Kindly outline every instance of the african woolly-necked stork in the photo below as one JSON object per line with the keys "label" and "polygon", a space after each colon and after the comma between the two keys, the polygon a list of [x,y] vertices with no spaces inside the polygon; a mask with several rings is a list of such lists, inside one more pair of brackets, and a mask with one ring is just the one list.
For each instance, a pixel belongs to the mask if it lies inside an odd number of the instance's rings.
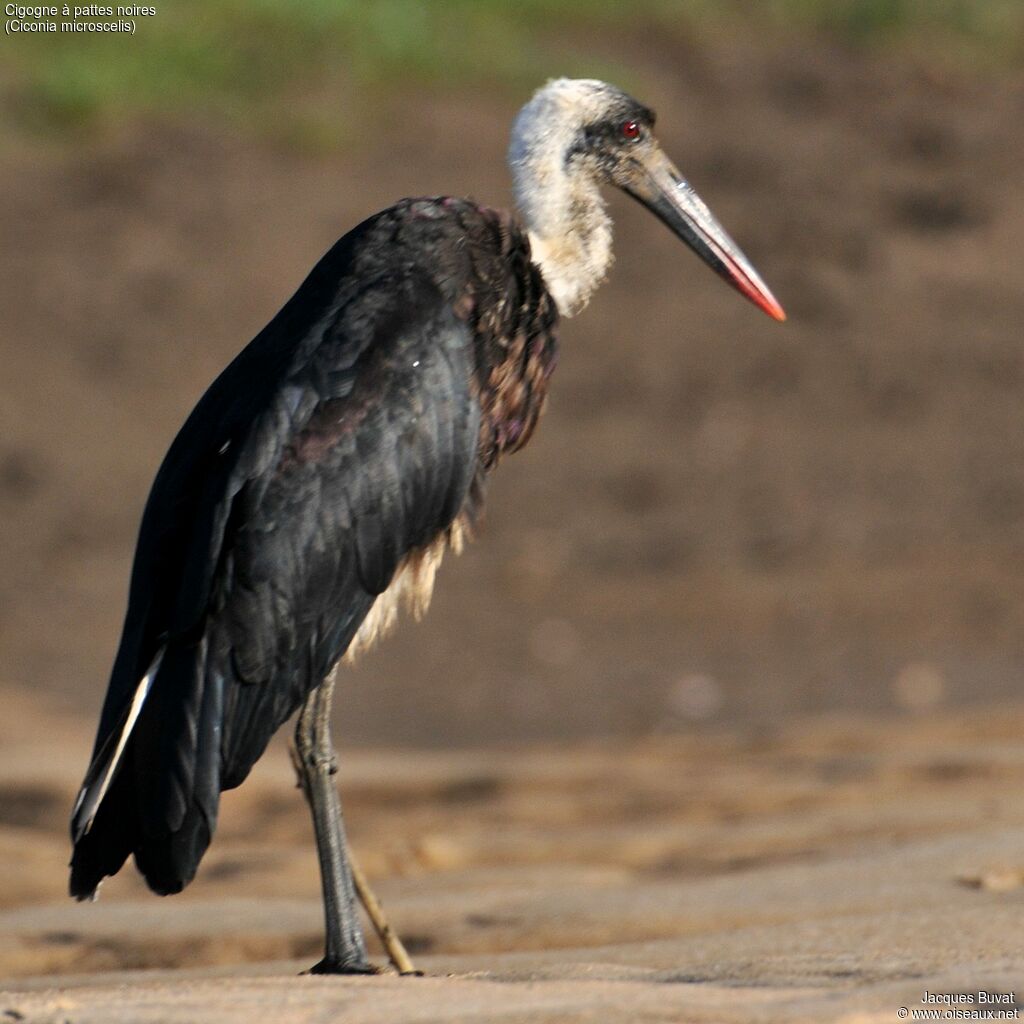
{"label": "african woolly-necked stork", "polygon": [[600,187],[615,184],[645,205],[741,293],[779,321],[785,316],[761,278],[654,141],[654,112],[619,90],[599,81],[561,79],[542,87],[516,117],[509,154],[520,218],[458,198],[406,199],[363,222],[334,245],[277,315],[216,379],[184,424],[160,467],[145,508],[134,563],[127,614],[90,765],[72,815],[71,895],[86,899],[132,855],[149,886],[159,894],[177,893],[192,879],[215,830],[220,792],[240,785],[274,733],[297,709],[296,762],[313,815],[326,915],[326,950],[316,972],[369,971],[336,788],[329,716],[336,667],[367,649],[392,626],[402,605],[419,615],[427,608],[441,556],[473,533],[481,512],[487,477],[501,458],[526,444],[541,413],[555,361],[557,317],[579,313],[610,267],[612,231]]}

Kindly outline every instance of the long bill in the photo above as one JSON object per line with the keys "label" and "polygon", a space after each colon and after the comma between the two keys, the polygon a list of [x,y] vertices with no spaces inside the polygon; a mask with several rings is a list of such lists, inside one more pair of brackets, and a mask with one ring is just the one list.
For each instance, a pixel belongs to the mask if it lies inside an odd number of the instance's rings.
{"label": "long bill", "polygon": [[729,284],[775,320],[784,322],[786,314],[750,262],[713,215],[708,207],[660,149],[656,148],[636,161],[624,190],[644,205],[684,241]]}

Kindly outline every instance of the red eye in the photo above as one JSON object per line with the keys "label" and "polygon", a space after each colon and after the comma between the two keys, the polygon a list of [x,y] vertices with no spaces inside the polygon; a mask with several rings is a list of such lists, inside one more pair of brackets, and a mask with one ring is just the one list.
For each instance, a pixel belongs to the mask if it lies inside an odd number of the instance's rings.
{"label": "red eye", "polygon": [[641,132],[640,125],[636,122],[631,120],[623,123],[621,130],[623,136],[629,140],[635,140],[640,136]]}

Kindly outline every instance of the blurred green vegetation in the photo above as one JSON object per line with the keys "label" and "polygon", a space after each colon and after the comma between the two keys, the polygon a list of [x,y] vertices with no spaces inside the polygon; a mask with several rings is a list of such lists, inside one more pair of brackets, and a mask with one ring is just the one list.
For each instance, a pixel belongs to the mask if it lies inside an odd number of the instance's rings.
{"label": "blurred green vegetation", "polygon": [[[269,103],[347,83],[333,95],[356,94],[360,89],[432,84],[526,87],[551,74],[615,74],[628,87],[628,54],[637,52],[647,30],[689,37],[726,32],[824,33],[857,46],[901,46],[936,58],[980,63],[989,68],[1024,65],[1024,0],[765,0],[756,4],[740,0],[487,0],[153,0],[157,14],[137,21],[136,35],[36,34],[4,37],[0,73],[5,129],[58,132],[118,123],[141,113],[182,113],[239,117],[259,126]],[[599,31],[626,41],[621,69],[607,55],[596,62],[586,51]],[[355,104],[345,111],[342,101],[334,116],[356,114]],[[601,54],[614,53],[614,47],[601,46]]]}

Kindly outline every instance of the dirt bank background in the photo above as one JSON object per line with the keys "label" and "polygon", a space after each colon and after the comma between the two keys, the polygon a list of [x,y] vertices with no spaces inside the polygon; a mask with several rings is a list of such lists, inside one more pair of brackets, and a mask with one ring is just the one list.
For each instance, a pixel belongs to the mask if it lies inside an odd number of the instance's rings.
{"label": "dirt bank background", "polygon": [[[694,719],[754,720],[799,709],[874,709],[994,699],[1016,694],[1024,657],[1024,360],[1019,339],[1024,316],[1023,84],[1014,73],[985,79],[962,70],[938,72],[822,41],[755,49],[751,43],[683,44],[631,48],[666,145],[783,299],[792,320],[777,327],[725,287],[642,210],[615,198],[618,265],[588,311],[563,326],[563,353],[548,414],[534,443],[495,477],[484,540],[445,568],[429,620],[406,628],[346,682],[340,702],[348,741],[429,744],[685,729]],[[100,699],[118,634],[139,510],[158,461],[188,409],[217,371],[274,313],[325,247],[360,218],[404,194],[449,192],[508,202],[504,153],[509,120],[522,97],[438,91],[384,98],[353,126],[356,144],[314,157],[195,119],[136,125],[72,148],[8,147],[0,174],[0,236],[3,240],[0,437],[0,662],[5,680],[94,707]]]}

